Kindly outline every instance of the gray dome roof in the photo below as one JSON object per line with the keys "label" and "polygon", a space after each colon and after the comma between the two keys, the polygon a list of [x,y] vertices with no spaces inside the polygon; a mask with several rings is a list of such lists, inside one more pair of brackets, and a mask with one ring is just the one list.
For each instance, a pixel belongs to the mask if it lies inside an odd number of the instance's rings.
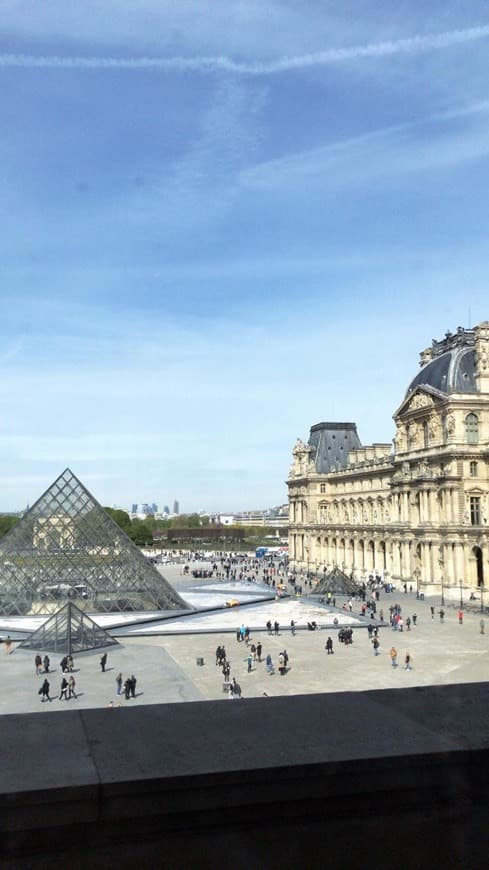
{"label": "gray dome roof", "polygon": [[445,394],[458,393],[476,393],[475,372],[475,348],[455,347],[436,357],[423,367],[417,375],[411,382],[406,393],[407,397],[417,386],[430,386]]}

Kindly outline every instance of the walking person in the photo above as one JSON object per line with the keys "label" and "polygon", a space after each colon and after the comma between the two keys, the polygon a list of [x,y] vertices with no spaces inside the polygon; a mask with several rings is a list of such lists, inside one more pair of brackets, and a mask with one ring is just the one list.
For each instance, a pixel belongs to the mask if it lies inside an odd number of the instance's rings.
{"label": "walking person", "polygon": [[293,620],[292,619],[290,624],[291,632],[292,636],[295,636],[295,621]]}
{"label": "walking person", "polygon": [[131,675],[130,682],[130,689],[131,697],[134,698],[136,697],[136,693],[135,695],[137,681],[136,677],[133,675]]}
{"label": "walking person", "polygon": [[43,702],[47,698],[48,701],[52,701],[51,700],[49,693],[50,687],[49,681],[45,678],[41,687],[39,690],[39,694],[41,694],[41,702]]}
{"label": "walking person", "polygon": [[479,626],[480,624],[480,634],[482,634],[482,636],[485,632],[485,623],[483,618],[481,618],[480,621]]}
{"label": "walking person", "polygon": [[278,621],[275,621],[274,624],[274,632],[277,637],[279,634],[279,625]]}
{"label": "walking person", "polygon": [[411,618],[408,616],[406,620],[406,623],[407,631],[410,631],[411,629]]}
{"label": "walking person", "polygon": [[333,654],[333,643],[332,639],[329,635],[328,637],[325,646],[328,655]]}
{"label": "walking person", "polygon": [[432,620],[434,620],[435,609],[434,606],[430,606],[431,616]]}
{"label": "walking person", "polygon": [[120,695],[122,690],[122,673],[119,673],[116,678],[116,691],[117,695]]}
{"label": "walking person", "polygon": [[59,700],[60,700],[64,697],[66,701],[68,699],[67,695],[68,689],[68,683],[65,676],[63,676],[60,689],[60,693]]}
{"label": "walking person", "polygon": [[416,626],[417,624],[417,614],[413,614],[412,618],[413,626]]}
{"label": "walking person", "polygon": [[440,623],[443,623],[444,621],[444,617],[445,613],[443,609],[440,609],[439,613],[440,619]]}
{"label": "walking person", "polygon": [[129,677],[125,679],[124,686],[124,690],[125,698],[126,700],[130,699],[131,685],[131,681]]}
{"label": "walking person", "polygon": [[458,620],[459,624],[463,624],[463,613],[462,609],[459,609],[458,614]]}
{"label": "walking person", "polygon": [[50,665],[50,660],[48,655],[46,654],[44,657],[43,661],[44,671],[45,673],[49,673]]}
{"label": "walking person", "polygon": [[280,675],[284,675],[285,671],[285,662],[283,652],[279,652],[278,663],[278,667]]}
{"label": "walking person", "polygon": [[35,655],[35,661],[36,675],[38,675],[42,673],[42,659],[39,653]]}
{"label": "walking person", "polygon": [[242,692],[240,685],[237,683],[236,678],[233,677],[232,688],[232,692],[234,697],[241,698]]}
{"label": "walking person", "polygon": [[256,649],[258,661],[259,662],[263,661],[262,660],[262,646],[261,642],[258,642]]}
{"label": "walking person", "polygon": [[11,647],[12,643],[10,636],[8,635],[5,641],[5,645],[6,655],[9,655],[11,651]]}
{"label": "walking person", "polygon": [[102,672],[106,672],[105,671],[107,660],[107,653],[104,653],[100,659],[100,663],[101,669]]}
{"label": "walking person", "polygon": [[374,655],[377,656],[379,655],[379,648],[380,644],[377,636],[374,636],[372,643],[373,643]]}
{"label": "walking person", "polygon": [[77,696],[75,690],[76,686],[75,679],[72,673],[68,681],[68,699],[71,699],[72,696],[74,696],[76,700]]}
{"label": "walking person", "polygon": [[392,667],[397,667],[397,651],[393,645],[390,650],[390,655]]}
{"label": "walking person", "polygon": [[252,670],[252,668],[253,658],[251,652],[250,652],[247,657],[247,671],[249,674]]}
{"label": "walking person", "polygon": [[404,666],[406,670],[411,670],[412,668],[411,663],[412,661],[411,656],[409,652],[407,652],[405,656],[405,666]]}

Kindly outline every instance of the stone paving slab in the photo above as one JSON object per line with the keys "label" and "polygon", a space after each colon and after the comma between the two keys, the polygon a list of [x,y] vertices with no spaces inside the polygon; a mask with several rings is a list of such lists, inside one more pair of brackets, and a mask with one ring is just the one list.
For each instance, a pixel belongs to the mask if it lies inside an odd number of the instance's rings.
{"label": "stone paving slab", "polygon": [[[105,708],[111,703],[123,706],[209,699],[229,701],[223,690],[223,677],[215,662],[216,645],[224,645],[231,663],[231,673],[240,683],[244,698],[437,685],[485,681],[489,680],[489,634],[480,634],[480,613],[465,613],[463,626],[458,624],[456,609],[447,608],[444,624],[440,622],[437,605],[435,619],[431,619],[429,602],[421,602],[409,595],[399,598],[405,615],[418,613],[418,625],[409,632],[394,632],[388,626],[380,630],[380,655],[375,657],[365,628],[354,628],[353,645],[345,646],[337,642],[337,633],[331,630],[298,631],[293,638],[289,629],[282,629],[278,637],[262,631],[255,637],[263,643],[262,659],[270,652],[276,668],[280,651],[286,648],[290,658],[287,675],[268,674],[264,663],[255,662],[248,675],[246,644],[236,642],[235,634],[224,633],[136,638],[124,638],[121,645],[109,650],[108,672],[101,675],[98,652],[86,653],[75,658],[78,700],[57,701],[61,679],[58,656],[50,656],[57,670],[50,678],[55,700],[41,704],[37,691],[42,679],[34,674],[34,653],[14,649],[8,657],[0,645],[0,679],[3,690],[0,699],[0,714],[19,712],[51,712],[77,708]],[[120,669],[125,676],[134,673],[138,679],[137,698],[128,701],[115,695],[115,678]],[[392,668],[388,652],[392,643],[397,647],[399,667]],[[328,633],[334,638],[334,655],[328,656],[324,648]],[[414,669],[407,671],[402,667],[405,653],[410,650]],[[385,595],[380,603],[386,613],[394,598]],[[205,661],[202,667],[196,663],[201,657]],[[241,621],[240,614],[236,611],[237,626]]]}

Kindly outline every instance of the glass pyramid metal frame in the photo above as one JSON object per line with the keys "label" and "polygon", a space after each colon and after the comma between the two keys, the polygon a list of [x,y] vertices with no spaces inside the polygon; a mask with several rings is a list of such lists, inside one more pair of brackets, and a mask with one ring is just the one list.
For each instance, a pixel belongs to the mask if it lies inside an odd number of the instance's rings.
{"label": "glass pyramid metal frame", "polygon": [[71,471],[67,468],[9,532],[0,541],[0,615],[51,614],[67,600],[74,601],[81,610],[92,612],[125,612],[136,611],[189,610],[188,606],[159,572],[146,558]]}
{"label": "glass pyramid metal frame", "polygon": [[19,645],[19,648],[41,651],[70,654],[117,645],[117,641],[110,636],[108,632],[99,626],[85,613],[70,601],[69,601]]}

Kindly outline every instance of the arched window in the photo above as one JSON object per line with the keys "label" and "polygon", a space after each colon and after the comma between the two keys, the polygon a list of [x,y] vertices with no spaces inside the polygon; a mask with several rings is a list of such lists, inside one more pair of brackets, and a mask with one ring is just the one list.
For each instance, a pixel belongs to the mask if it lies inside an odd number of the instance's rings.
{"label": "arched window", "polygon": [[466,416],[465,421],[466,440],[468,444],[477,444],[479,440],[479,422],[478,417],[475,413],[471,413]]}

